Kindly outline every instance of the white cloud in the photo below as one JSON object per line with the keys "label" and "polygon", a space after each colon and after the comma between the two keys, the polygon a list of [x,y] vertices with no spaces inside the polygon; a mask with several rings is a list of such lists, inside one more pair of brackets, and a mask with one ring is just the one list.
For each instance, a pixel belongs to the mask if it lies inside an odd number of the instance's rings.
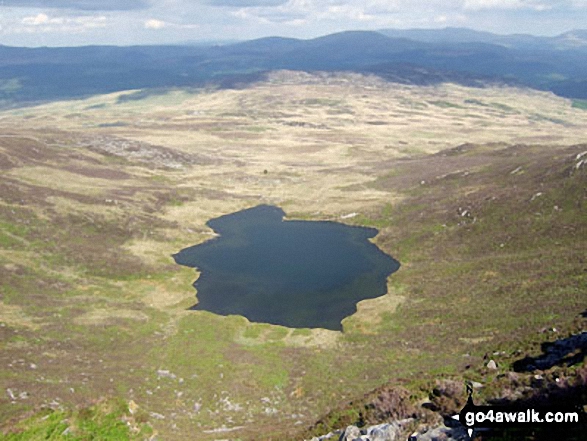
{"label": "white cloud", "polygon": [[365,11],[371,14],[384,14],[397,13],[401,8],[401,1],[397,0],[371,0],[365,3]]}
{"label": "white cloud", "polygon": [[27,8],[50,8],[55,9],[90,10],[128,10],[147,9],[151,4],[152,0],[63,0],[1,0],[0,6]]}
{"label": "white cloud", "polygon": [[45,24],[49,22],[50,21],[49,17],[46,14],[42,13],[37,14],[39,15],[33,16],[29,16],[22,19],[22,24],[27,25],[31,25],[35,26]]}
{"label": "white cloud", "polygon": [[155,19],[150,19],[146,21],[145,20],[144,26],[147,30],[148,29],[158,30],[163,28],[166,27],[167,23],[163,21]]}
{"label": "white cloud", "polygon": [[465,0],[464,4],[464,8],[470,10],[497,9],[528,9],[538,11],[543,11],[552,9],[552,3],[558,4],[562,2],[548,2],[536,0]]}
{"label": "white cloud", "polygon": [[182,29],[196,29],[200,27],[199,25],[195,24],[181,24],[152,18],[145,21],[143,25],[144,29],[154,30],[171,29],[169,28]]}
{"label": "white cloud", "polygon": [[409,28],[463,26],[502,33],[524,32],[553,35],[575,28],[585,28],[587,0],[4,0],[0,0],[0,44],[25,45],[129,44],[146,43],[152,44],[204,39],[246,39],[274,35],[308,38],[338,31],[356,29]]}
{"label": "white cloud", "polygon": [[74,33],[80,33],[92,29],[107,27],[107,18],[104,16],[63,16],[51,17],[44,13],[40,13],[33,16],[26,16],[20,21],[20,25],[10,26],[11,31],[17,33],[55,32]]}
{"label": "white cloud", "polygon": [[329,21],[343,20],[348,21],[366,22],[376,20],[382,14],[395,10],[394,1],[371,0],[366,4],[357,0],[348,1],[340,0],[324,0],[320,1],[296,0],[289,0],[285,3],[269,7],[243,7],[231,13],[233,17],[245,20],[251,20],[266,24],[283,24],[296,26],[324,20]]}
{"label": "white cloud", "polygon": [[308,22],[308,20],[302,19],[292,19],[294,20],[285,21],[284,24],[291,26],[297,27],[306,25]]}
{"label": "white cloud", "polygon": [[467,15],[456,13],[458,14],[442,14],[435,16],[432,20],[433,23],[447,26],[454,25],[462,25],[468,21]]}
{"label": "white cloud", "polygon": [[287,2],[289,0],[206,0],[206,3],[212,6],[229,7],[271,7],[281,5]]}

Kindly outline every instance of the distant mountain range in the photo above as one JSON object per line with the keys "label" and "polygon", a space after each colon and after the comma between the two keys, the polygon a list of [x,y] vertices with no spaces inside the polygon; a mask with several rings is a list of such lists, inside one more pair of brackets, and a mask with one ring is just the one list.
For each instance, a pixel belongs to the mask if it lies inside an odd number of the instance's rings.
{"label": "distant mountain range", "polygon": [[63,48],[23,48],[0,46],[0,105],[4,107],[59,99],[80,97],[123,90],[178,87],[198,87],[208,83],[223,87],[233,87],[259,79],[265,71],[280,69],[311,71],[348,71],[377,74],[390,81],[412,84],[432,84],[446,81],[478,86],[491,82],[514,84],[550,91],[569,98],[587,99],[587,30],[576,30],[553,37],[539,37],[528,35],[501,35],[459,28],[448,28],[439,30],[409,30],[349,31],[307,40],[272,37],[225,45],[137,46],[128,47],[98,46]]}
{"label": "distant mountain range", "polygon": [[478,31],[466,28],[445,28],[443,29],[415,29],[405,30],[383,29],[378,32],[392,38],[405,38],[417,41],[431,43],[470,43],[472,42],[494,44],[517,49],[542,49],[546,48],[562,50],[580,47],[587,47],[587,30],[573,30],[554,37],[546,37],[523,34],[499,35],[488,32]]}

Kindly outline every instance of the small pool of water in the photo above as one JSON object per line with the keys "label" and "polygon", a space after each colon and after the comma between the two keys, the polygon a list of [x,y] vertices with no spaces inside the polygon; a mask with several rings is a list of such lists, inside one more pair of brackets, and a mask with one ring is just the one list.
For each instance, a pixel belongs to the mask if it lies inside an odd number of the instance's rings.
{"label": "small pool of water", "polygon": [[209,311],[221,315],[239,314],[254,322],[270,323],[295,328],[320,328],[342,330],[341,320],[355,312],[357,302],[386,294],[386,278],[399,268],[399,263],[368,240],[377,234],[377,229],[349,226],[337,222],[284,220],[285,212],[277,206],[261,205],[256,207],[216,218],[206,224],[220,236],[206,242],[182,250],[173,256],[177,264],[199,269],[201,275],[195,283],[198,303],[190,309]]}

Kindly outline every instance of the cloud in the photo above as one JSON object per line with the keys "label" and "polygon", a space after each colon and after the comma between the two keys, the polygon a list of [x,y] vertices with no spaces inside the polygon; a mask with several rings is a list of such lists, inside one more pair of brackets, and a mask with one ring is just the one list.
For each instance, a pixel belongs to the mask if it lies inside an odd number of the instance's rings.
{"label": "cloud", "polygon": [[163,28],[166,27],[167,23],[163,21],[155,19],[150,19],[146,21],[145,21],[144,25],[145,29],[151,29],[158,30]]}
{"label": "cloud", "polygon": [[25,25],[31,25],[35,26],[48,23],[50,21],[49,17],[45,14],[41,13],[36,16],[32,16],[26,17],[22,19],[22,23]]}
{"label": "cloud", "polygon": [[552,9],[553,3],[555,4],[558,2],[549,2],[534,0],[465,0],[464,7],[466,9],[472,10],[495,9],[528,9],[538,11],[543,11]]}
{"label": "cloud", "polygon": [[3,0],[0,4],[0,6],[35,8],[46,8],[69,9],[93,11],[102,10],[129,10],[146,9],[151,6],[153,0]]}
{"label": "cloud", "polygon": [[[360,0],[321,0],[317,1],[307,0],[288,0],[280,4],[269,7],[261,5],[262,1],[258,2],[259,6],[241,7],[230,14],[242,20],[256,20],[259,24],[300,26],[313,23],[315,27],[319,22],[326,22],[331,26],[336,22],[348,24],[355,21],[357,27],[364,27],[366,23],[373,26],[390,24],[390,20],[400,9],[402,0],[370,0],[366,1]],[[217,0],[221,2],[230,2],[236,4],[238,0]],[[246,0],[240,4],[250,1]]]}
{"label": "cloud", "polygon": [[13,27],[12,31],[17,33],[56,32],[77,33],[86,31],[92,29],[107,27],[107,18],[104,16],[77,16],[73,17],[63,16],[51,17],[44,13],[40,13],[34,16],[28,16],[21,19],[20,25]]}
{"label": "cloud", "polygon": [[464,26],[501,33],[524,32],[538,34],[564,32],[574,28],[584,28],[587,0],[0,0],[0,44],[21,45],[50,45],[166,43],[189,40],[246,39],[275,35],[308,38],[349,29],[416,28],[433,28],[451,26]]}
{"label": "cloud", "polygon": [[465,23],[469,20],[465,14],[442,14],[434,17],[432,21],[437,24],[447,25],[448,24],[461,24]]}
{"label": "cloud", "polygon": [[289,0],[207,0],[206,3],[211,6],[228,7],[248,8],[249,7],[273,7],[282,5],[287,3]]}
{"label": "cloud", "polygon": [[144,28],[151,30],[157,30],[173,28],[178,29],[196,29],[200,27],[198,24],[186,24],[176,23],[152,18],[144,21]]}

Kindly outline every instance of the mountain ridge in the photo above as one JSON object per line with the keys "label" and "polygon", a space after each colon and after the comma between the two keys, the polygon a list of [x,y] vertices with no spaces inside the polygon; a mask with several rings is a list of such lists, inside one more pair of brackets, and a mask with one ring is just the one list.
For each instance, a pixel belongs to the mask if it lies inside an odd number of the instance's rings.
{"label": "mountain ridge", "polygon": [[3,107],[137,89],[199,87],[212,84],[221,87],[241,81],[242,85],[254,80],[256,74],[277,70],[377,73],[376,65],[417,66],[431,73],[431,78],[401,78],[399,82],[429,84],[435,78],[448,75],[454,81],[472,76],[499,83],[512,82],[575,99],[587,99],[587,30],[573,30],[554,37],[538,37],[521,34],[505,36],[461,28],[447,28],[440,30],[345,31],[306,40],[280,37],[267,37],[228,45],[192,46],[181,45],[159,46],[100,46],[23,48],[0,45],[0,102]]}

